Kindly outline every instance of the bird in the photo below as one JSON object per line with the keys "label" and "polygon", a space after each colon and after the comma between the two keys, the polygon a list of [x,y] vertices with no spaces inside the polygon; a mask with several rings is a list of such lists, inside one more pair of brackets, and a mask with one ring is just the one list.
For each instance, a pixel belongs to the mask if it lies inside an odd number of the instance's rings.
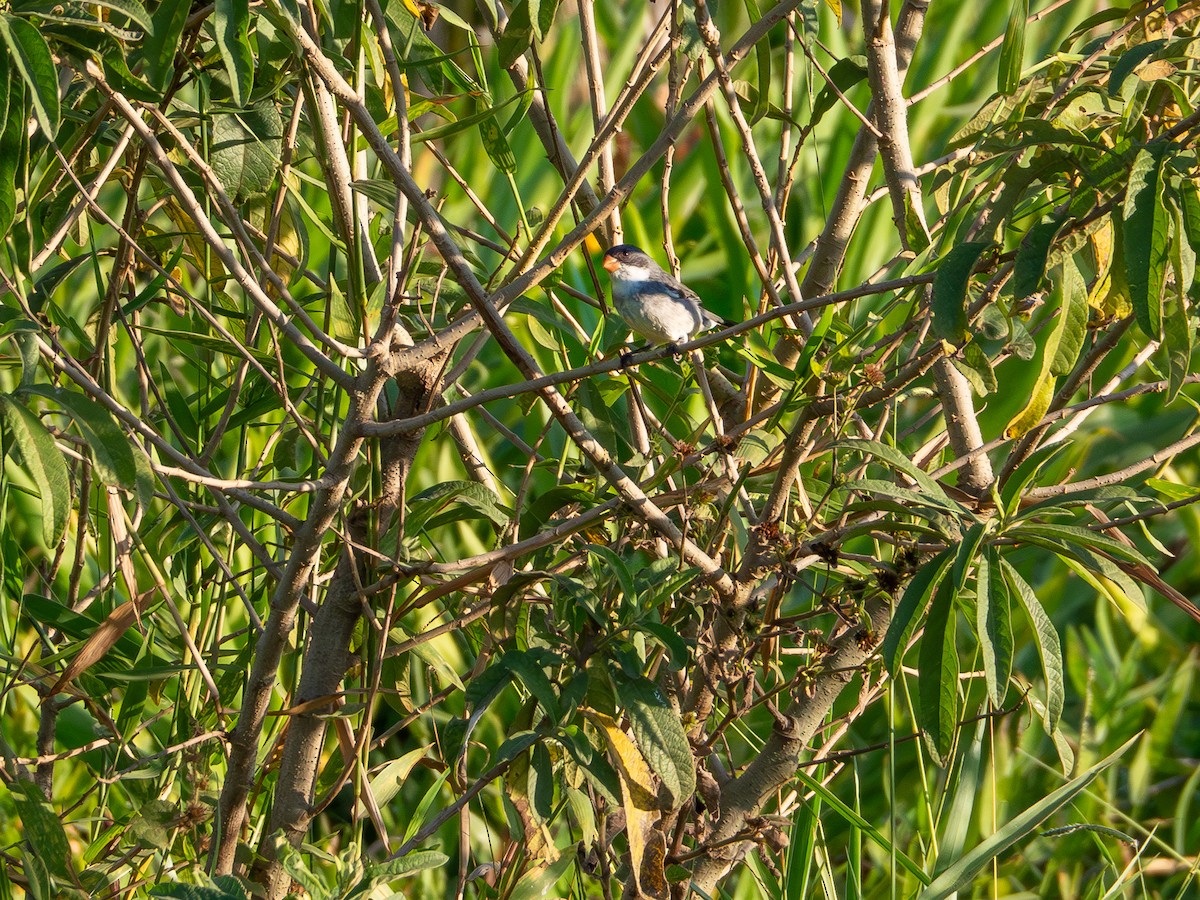
{"label": "bird", "polygon": [[635,245],[619,244],[609,248],[603,256],[603,267],[611,274],[611,295],[616,310],[634,333],[656,345],[674,346],[687,341],[698,333],[720,326],[728,327],[735,324],[716,315],[704,308],[698,295],[660,267],[648,254]]}

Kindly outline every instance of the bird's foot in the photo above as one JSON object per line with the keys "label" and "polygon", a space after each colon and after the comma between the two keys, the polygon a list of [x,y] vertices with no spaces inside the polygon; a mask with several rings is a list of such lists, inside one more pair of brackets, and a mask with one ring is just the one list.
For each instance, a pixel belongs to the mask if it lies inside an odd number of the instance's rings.
{"label": "bird's foot", "polygon": [[627,350],[623,350],[619,355],[621,369],[629,369],[633,364],[633,351]]}
{"label": "bird's foot", "polygon": [[673,341],[667,343],[665,347],[674,359],[678,359],[683,355],[676,343]]}

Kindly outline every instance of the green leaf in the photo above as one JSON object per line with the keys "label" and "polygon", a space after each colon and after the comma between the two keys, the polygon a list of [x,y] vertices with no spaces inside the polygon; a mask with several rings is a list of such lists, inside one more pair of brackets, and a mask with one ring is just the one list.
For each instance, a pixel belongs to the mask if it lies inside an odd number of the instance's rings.
{"label": "green leaf", "polygon": [[472,712],[472,718],[482,714],[510,682],[512,677],[512,670],[501,662],[496,662],[478,675],[471,678],[465,690],[464,699],[466,705]]}
{"label": "green leaf", "polygon": [[544,41],[551,28],[560,4],[561,0],[535,0],[530,6],[536,8],[536,12],[531,18],[535,28],[535,35],[539,41]]}
{"label": "green leaf", "polygon": [[916,195],[911,192],[906,191],[903,196],[904,210],[904,225],[905,237],[909,250],[916,254],[922,254],[930,247],[930,236],[925,222],[920,212],[919,204],[915,204]]}
{"label": "green leaf", "polygon": [[516,733],[507,738],[494,753],[489,763],[489,767],[515,759],[544,738],[540,732],[529,730],[524,730]]}
{"label": "green leaf", "polygon": [[977,523],[968,530],[959,544],[952,570],[951,581],[956,592],[961,592],[964,588],[973,565],[977,562],[976,556],[985,536],[986,528],[985,523]]}
{"label": "green leaf", "polygon": [[[750,111],[749,120],[751,125],[755,124],[766,115],[770,106],[770,94],[769,87],[772,83],[772,50],[770,42],[766,40],[760,40],[755,45],[757,76],[756,83],[759,87],[754,108]],[[750,22],[761,20],[762,16],[757,0],[744,0]]]}
{"label": "green leaf", "polygon": [[814,128],[825,114],[840,102],[838,90],[844,95],[853,87],[868,78],[868,70],[865,56],[859,55],[839,59],[827,71],[828,80],[814,99],[812,111],[808,120],[808,128]]}
{"label": "green leaf", "polygon": [[671,800],[671,809],[678,809],[696,790],[695,762],[681,720],[654,683],[645,678],[629,678],[616,672],[613,677],[614,686],[619,700],[629,718],[633,739],[652,770],[658,775]]}
{"label": "green leaf", "polygon": [[20,96],[21,83],[12,79],[8,53],[0,53],[0,131],[2,131],[8,118],[10,98],[15,95]]}
{"label": "green leaf", "polygon": [[983,397],[994,393],[998,387],[998,382],[990,360],[986,353],[977,341],[971,340],[963,347],[962,358],[950,357],[952,365],[967,378],[977,396]]}
{"label": "green leaf", "polygon": [[1195,337],[1189,313],[1189,300],[1188,293],[1195,281],[1196,265],[1196,253],[1189,241],[1184,239],[1187,229],[1185,217],[1186,196],[1192,191],[1186,190],[1174,192],[1183,202],[1172,206],[1175,238],[1171,243],[1172,266],[1175,274],[1174,289],[1165,301],[1163,328],[1163,352],[1167,360],[1168,388],[1163,401],[1169,404],[1177,397],[1186,379],[1191,373],[1191,359],[1195,344]]}
{"label": "green leaf", "polygon": [[10,51],[10,61],[16,68],[29,88],[35,117],[46,136],[52,141],[57,134],[60,120],[60,107],[57,74],[48,45],[39,30],[25,20],[5,13],[0,15],[0,38]]}
{"label": "green leaf", "polygon": [[350,185],[352,191],[360,193],[374,201],[385,209],[395,211],[397,199],[397,190],[393,182],[377,179],[363,179],[354,181]]}
{"label": "green leaf", "polygon": [[1050,374],[1057,376],[1068,374],[1074,367],[1085,340],[1088,315],[1087,292],[1086,285],[1072,257],[1068,256],[1062,259],[1060,281],[1061,303],[1055,329],[1055,349],[1049,365]]}
{"label": "green leaf", "polygon": [[920,614],[953,558],[949,550],[941,552],[917,571],[906,588],[900,602],[896,607],[881,647],[881,655],[892,677],[897,677],[902,664],[904,651],[915,628]]}
{"label": "green leaf", "polygon": [[[453,774],[453,769],[448,767],[438,774],[417,805],[412,814],[408,817],[402,842],[407,842],[418,832],[424,823],[430,809],[448,778]],[[323,896],[324,891],[319,889],[314,896]],[[503,744],[500,749],[502,752],[505,748]],[[291,849],[290,845],[284,845]],[[533,735],[535,741],[537,736]]]}
{"label": "green leaf", "polygon": [[239,107],[244,107],[249,103],[254,81],[254,56],[249,40],[249,0],[215,0],[213,15],[217,46],[229,78],[231,92],[234,104]]}
{"label": "green leaf", "polygon": [[563,853],[558,859],[545,868],[534,866],[524,873],[508,895],[508,900],[542,900],[563,895],[554,888],[568,874],[568,870],[576,864],[577,859],[574,853]]}
{"label": "green leaf", "polygon": [[971,275],[976,264],[983,252],[992,246],[991,242],[976,241],[963,243],[954,247],[941,259],[934,280],[932,301],[933,331],[939,337],[955,345],[964,343],[967,336],[967,293]]}
{"label": "green leaf", "polygon": [[398,794],[412,771],[430,748],[426,745],[417,747],[398,758],[388,762],[370,778],[369,786],[371,793],[380,807],[384,807]]}
{"label": "green leaf", "polygon": [[6,431],[20,451],[25,467],[36,483],[42,502],[42,532],[45,549],[52,549],[57,545],[65,530],[70,509],[70,482],[67,468],[61,452],[39,418],[11,397],[0,395],[0,410],[3,414]]}
{"label": "green leaf", "polygon": [[88,4],[113,10],[120,13],[143,30],[149,30],[152,26],[152,17],[146,11],[143,5],[135,0],[89,0]]}
{"label": "green leaf", "polygon": [[180,811],[176,803],[161,799],[153,799],[140,805],[129,827],[129,834],[146,848],[156,848],[166,846],[170,840],[172,823],[178,818]]}
{"label": "green leaf", "polygon": [[482,120],[479,124],[480,137],[486,153],[498,170],[508,174],[516,173],[517,167],[517,161],[514,153],[494,114]]}
{"label": "green leaf", "polygon": [[918,656],[919,677],[920,721],[927,747],[934,758],[940,765],[945,765],[953,745],[958,719],[958,680],[959,670],[956,643],[955,593],[950,582],[942,582],[938,585],[927,618]]}
{"label": "green leaf", "polygon": [[422,77],[436,93],[444,93],[447,81],[455,88],[465,94],[484,97],[490,103],[485,87],[469,76],[456,64],[425,34],[423,24],[415,13],[415,4],[400,2],[390,2],[385,5],[385,15],[395,23],[397,34],[393,37],[398,59],[403,65],[414,66],[437,62],[422,72]]}
{"label": "green leaf", "polygon": [[500,109],[522,99],[523,94],[517,94],[493,106],[486,106],[480,105],[474,113],[454,120],[446,124],[426,129],[412,135],[412,144],[418,144],[434,140],[440,140],[466,131],[476,124],[480,124],[490,120],[494,120]]}
{"label": "green leaf", "polygon": [[[678,5],[679,31],[681,38],[680,50],[695,61],[705,53],[705,45],[700,33],[696,17],[697,11],[695,2],[685,2]],[[707,0],[708,12],[710,17],[717,15],[717,3],[713,0]]]}
{"label": "green leaf", "polygon": [[131,72],[126,63],[122,45],[109,34],[95,34],[92,50],[94,57],[100,61],[110,85],[130,98],[149,103],[158,102],[162,96],[162,91]]}
{"label": "green leaf", "polygon": [[1108,96],[1113,99],[1120,95],[1124,82],[1133,71],[1153,54],[1165,48],[1169,42],[1159,39],[1135,46],[1124,52],[1111,69],[1108,82]]}
{"label": "green leaf", "polygon": [[388,860],[384,862],[367,865],[360,880],[346,896],[347,900],[369,893],[378,885],[399,877],[408,875],[423,870],[440,868],[448,862],[448,857],[441,852],[426,850],[411,852],[400,858]]}
{"label": "green leaf", "polygon": [[[25,100],[22,82],[13,82],[8,93],[7,114],[0,126],[0,201],[0,234],[7,234],[16,218],[16,189],[23,180],[20,170],[24,161],[25,131]],[[8,63],[0,56],[0,76],[8,81]]]}
{"label": "green leaf", "polygon": [[1049,733],[1055,732],[1065,703],[1065,682],[1060,640],[1057,632],[1033,590],[1008,561],[1001,558],[1001,565],[1005,579],[1022,604],[1032,624],[1047,686],[1045,727]]}
{"label": "green leaf", "polygon": [[[908,507],[912,513],[920,515],[922,510],[932,510],[934,516],[939,512],[960,512],[952,505],[939,503],[937,498],[932,498],[919,489],[900,487],[891,482],[872,478],[864,478],[854,480],[853,487],[856,492],[870,494],[896,501],[898,507]],[[925,518],[930,519],[933,515],[926,515]]]}
{"label": "green leaf", "polygon": [[596,750],[577,727],[572,726],[565,729],[558,739],[568,751],[600,795],[614,806],[620,806],[622,793],[619,776],[605,754]]}
{"label": "green leaf", "polygon": [[1200,495],[1200,487],[1160,478],[1147,478],[1146,485],[1162,495],[1169,501],[1190,500]]}
{"label": "green leaf", "polygon": [[533,747],[529,760],[527,790],[532,810],[542,821],[550,820],[553,810],[554,789],[553,766],[550,755],[545,743],[539,743]]}
{"label": "green leaf", "polygon": [[281,162],[283,123],[273,99],[264,99],[243,110],[216,114],[213,118],[210,163],[214,172],[231,199],[241,200],[264,192],[270,187]]}
{"label": "green leaf", "polygon": [[[22,872],[27,883],[27,895],[34,900],[52,900],[55,896],[55,892],[52,886],[52,880],[45,864],[36,853],[30,853],[23,846],[21,850]],[[7,878],[7,870],[3,877]]]}
{"label": "green leaf", "polygon": [[1114,763],[1136,740],[1135,736],[1112,754],[1026,809],[938,875],[919,896],[919,900],[943,900],[956,892],[969,890],[977,877],[995,858],[1019,841],[1033,834],[1039,824],[1072,801],[1100,774]]}
{"label": "green leaf", "polygon": [[1032,227],[1022,240],[1018,248],[1014,262],[1012,285],[1013,297],[1018,300],[1022,300],[1036,292],[1040,286],[1045,272],[1049,251],[1055,237],[1063,225],[1061,218],[1040,223]]}
{"label": "green leaf", "polygon": [[1043,373],[1030,391],[1030,398],[1026,405],[1006,426],[1005,435],[1011,439],[1015,439],[1025,434],[1037,425],[1048,410],[1053,397],[1054,385],[1053,379]]}
{"label": "green leaf", "polygon": [[557,722],[559,715],[559,706],[557,693],[543,669],[542,665],[530,651],[510,651],[505,653],[501,659],[501,664],[515,675],[521,681],[542,707],[548,717]]}
{"label": "green leaf", "polygon": [[71,852],[66,832],[60,819],[39,788],[31,781],[20,779],[8,787],[19,817],[22,832],[36,856],[51,876],[63,879],[71,879]]}
{"label": "green leaf", "polygon": [[989,731],[989,723],[986,718],[980,718],[971,739],[967,742],[947,783],[945,793],[948,799],[944,804],[942,836],[938,843],[937,864],[936,872],[942,871],[961,855],[968,834],[972,831],[981,788],[981,775],[984,737]]}
{"label": "green leaf", "polygon": [[1200,252],[1200,191],[1192,178],[1180,178],[1174,183],[1178,198],[1186,237],[1189,244],[1195,252]]}
{"label": "green leaf", "polygon": [[1042,522],[1023,522],[1018,527],[1009,530],[1008,534],[1015,537],[1034,535],[1043,537],[1069,544],[1075,544],[1112,555],[1136,564],[1141,564],[1153,569],[1154,565],[1135,548],[1097,531],[1084,527]]}
{"label": "green leaf", "polygon": [[173,883],[155,885],[149,892],[150,896],[158,898],[172,898],[172,900],[247,900],[249,894],[244,890],[233,891],[233,884],[227,889],[220,886],[221,879],[226,878],[233,880],[231,876],[218,876],[212,885]]}
{"label": "green leaf", "polygon": [[503,31],[497,42],[498,57],[501,67],[508,69],[528,50],[537,35],[534,23],[536,16],[531,8],[538,0],[516,0]]}
{"label": "green leaf", "polygon": [[149,82],[161,90],[166,90],[174,73],[174,60],[180,49],[182,33],[190,12],[190,4],[170,1],[159,3],[155,10],[141,46],[141,54],[144,61],[144,72]]}
{"label": "green leaf", "polygon": [[914,464],[910,458],[898,450],[880,442],[860,439],[849,439],[838,443],[843,447],[868,454],[888,463],[900,472],[912,479],[926,495],[929,502],[939,502],[943,507],[965,516],[967,511],[960,505],[951,500],[940,485],[924,471]]}
{"label": "green leaf", "polygon": [[463,505],[481,514],[499,528],[508,524],[511,514],[501,503],[496,494],[486,487],[476,482],[464,481],[452,481],[432,486],[413,497],[409,503],[409,513],[405,525],[406,531],[411,534],[417,534],[435,514],[441,512],[454,503]]}
{"label": "green leaf", "polygon": [[796,774],[796,778],[807,790],[811,791],[833,810],[839,818],[861,830],[865,834],[880,848],[884,855],[893,856],[898,863],[921,884],[929,884],[929,877],[920,866],[901,849],[892,838],[884,834],[856,810],[838,797],[824,782],[801,769]]}
{"label": "green leaf", "polygon": [[976,625],[989,697],[993,707],[1002,707],[1012,669],[1014,645],[1011,621],[1010,598],[1005,584],[998,570],[999,560],[994,548],[988,548],[987,553],[978,561],[976,573]]}
{"label": "green leaf", "polygon": [[1016,439],[1038,425],[1052,402],[1057,375],[1066,374],[1074,367],[1085,340],[1088,311],[1086,287],[1071,257],[1066,257],[1062,261],[1060,275],[1046,308],[1047,316],[1054,316],[1052,326],[1048,331],[1041,353],[1038,377],[1030,391],[1030,398],[1026,405],[1007,425],[1005,435]]}
{"label": "green leaf", "polygon": [[1011,9],[999,59],[998,83],[998,92],[1005,95],[1012,94],[1020,84],[1024,56],[1026,21],[1029,13],[1029,0],[1014,0]]}
{"label": "green leaf", "polygon": [[26,388],[25,392],[44,397],[60,405],[74,421],[91,452],[97,473],[103,483],[131,491],[138,489],[138,468],[129,438],[123,433],[107,410],[85,395],[69,392],[63,389],[37,385]]}
{"label": "green leaf", "polygon": [[599,558],[605,575],[609,578],[614,578],[621,589],[622,594],[628,603],[632,603],[637,597],[638,593],[634,585],[633,576],[625,562],[617,553],[610,548],[601,544],[592,543],[587,545],[586,550],[588,554]]}
{"label": "green leaf", "polygon": [[312,872],[307,862],[305,854],[282,838],[282,834],[276,834],[273,839],[280,864],[282,868],[292,880],[311,896],[323,896],[326,892],[322,879]]}
{"label": "green leaf", "polygon": [[1138,152],[1130,173],[1124,208],[1124,259],[1131,303],[1139,326],[1151,340],[1161,340],[1162,332],[1164,274],[1169,253],[1169,215],[1164,205],[1160,150],[1143,149]]}
{"label": "green leaf", "polygon": [[596,501],[592,491],[576,486],[566,485],[553,488],[538,495],[531,500],[520,516],[519,539],[524,540],[536,534],[549,525],[556,513],[568,506],[589,506]]}
{"label": "green leaf", "polygon": [[638,628],[655,636],[667,651],[669,665],[672,670],[681,671],[687,664],[690,658],[689,645],[677,629],[662,623],[651,621],[643,621],[638,624]]}

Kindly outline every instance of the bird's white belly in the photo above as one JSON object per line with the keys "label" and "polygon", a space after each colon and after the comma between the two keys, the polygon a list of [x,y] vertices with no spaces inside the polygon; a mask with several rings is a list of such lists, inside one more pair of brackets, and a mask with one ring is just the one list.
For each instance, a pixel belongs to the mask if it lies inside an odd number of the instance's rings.
{"label": "bird's white belly", "polygon": [[684,343],[698,328],[696,312],[688,304],[665,294],[643,294],[635,300],[629,297],[616,298],[617,311],[636,334],[657,344]]}

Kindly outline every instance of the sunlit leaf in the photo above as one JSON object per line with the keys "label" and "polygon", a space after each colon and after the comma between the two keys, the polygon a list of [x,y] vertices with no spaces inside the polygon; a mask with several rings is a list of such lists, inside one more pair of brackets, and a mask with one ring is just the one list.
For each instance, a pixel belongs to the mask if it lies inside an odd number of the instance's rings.
{"label": "sunlit leaf", "polygon": [[250,14],[248,0],[215,0],[213,15],[218,48],[227,73],[234,104],[239,107],[247,106],[253,88],[255,63],[249,39]]}
{"label": "sunlit leaf", "polygon": [[[8,92],[7,115],[0,125],[0,191],[0,233],[7,234],[14,221],[17,209],[16,190],[23,179],[19,174],[24,162],[25,124],[25,115],[24,93],[22,83],[13,81]],[[8,79],[7,62],[0,56],[0,78]]]}
{"label": "sunlit leaf", "polygon": [[1012,668],[1014,645],[1011,622],[1010,600],[1006,585],[999,570],[998,556],[992,547],[978,562],[976,582],[976,626],[989,697],[993,707],[1000,708],[1003,702]]}
{"label": "sunlit leaf", "polygon": [[643,678],[633,679],[615,674],[614,683],[618,697],[628,716],[634,739],[646,760],[660,779],[671,800],[671,809],[677,809],[694,793],[696,783],[695,764],[680,718],[653,683]]}
{"label": "sunlit leaf", "polygon": [[138,470],[130,440],[118,426],[109,412],[86,396],[65,390],[31,385],[26,391],[46,398],[58,404],[71,416],[90,450],[100,479],[106,484],[132,491],[137,490]]}
{"label": "sunlit leaf", "polygon": [[1138,324],[1148,337],[1159,341],[1162,333],[1164,275],[1169,254],[1169,215],[1164,206],[1161,173],[1161,153],[1151,149],[1142,149],[1138,153],[1130,173],[1123,214],[1125,228],[1124,259],[1131,301]]}
{"label": "sunlit leaf", "polygon": [[60,105],[57,72],[48,46],[45,39],[37,28],[24,19],[5,13],[0,13],[0,37],[10,53],[10,63],[20,74],[29,90],[35,116],[44,133],[52,140],[57,134],[60,118]]}
{"label": "sunlit leaf", "polygon": [[67,835],[57,814],[43,795],[41,789],[31,781],[22,779],[11,783],[7,791],[19,814],[23,833],[33,850],[51,875],[64,879],[72,878],[71,855]]}
{"label": "sunlit leaf", "polygon": [[1010,94],[1015,91],[1020,82],[1023,65],[1026,23],[1029,12],[1029,0],[1013,0],[1000,54],[997,87],[1000,94]]}
{"label": "sunlit leaf", "polygon": [[1108,78],[1108,96],[1114,98],[1120,95],[1124,84],[1129,75],[1133,74],[1134,70],[1155,53],[1165,48],[1168,42],[1166,40],[1158,39],[1134,46],[1124,52],[1113,65]]}
{"label": "sunlit leaf", "polygon": [[275,103],[266,98],[243,110],[219,113],[213,117],[211,154],[210,161],[215,174],[231,198],[244,199],[268,189],[280,164],[283,123]]}
{"label": "sunlit leaf", "polygon": [[150,83],[165,91],[174,70],[174,60],[180,48],[180,39],[190,11],[187,3],[163,2],[155,9],[141,46],[141,53],[145,63],[145,73]]}
{"label": "sunlit leaf", "polygon": [[977,877],[995,858],[1019,841],[1032,835],[1041,822],[1069,803],[1120,757],[1137,738],[1127,742],[1115,752],[1067,783],[1028,807],[937,876],[919,896],[920,900],[942,900],[961,890],[969,889]]}
{"label": "sunlit leaf", "polygon": [[1046,682],[1047,695],[1045,724],[1048,732],[1056,732],[1065,702],[1065,683],[1062,653],[1058,633],[1033,590],[1007,560],[1000,559],[1005,580],[1022,605],[1033,626],[1037,646]]}
{"label": "sunlit leaf", "polygon": [[35,480],[42,502],[42,535],[45,548],[50,549],[57,545],[65,530],[70,509],[70,479],[63,456],[40,419],[20,403],[7,396],[0,396],[0,406],[7,435],[20,452],[24,467]]}
{"label": "sunlit leaf", "polygon": [[1054,329],[1055,345],[1049,368],[1050,374],[1058,376],[1067,374],[1073,369],[1084,344],[1088,314],[1086,285],[1072,257],[1064,257],[1060,269],[1061,304],[1059,308],[1059,316]]}

